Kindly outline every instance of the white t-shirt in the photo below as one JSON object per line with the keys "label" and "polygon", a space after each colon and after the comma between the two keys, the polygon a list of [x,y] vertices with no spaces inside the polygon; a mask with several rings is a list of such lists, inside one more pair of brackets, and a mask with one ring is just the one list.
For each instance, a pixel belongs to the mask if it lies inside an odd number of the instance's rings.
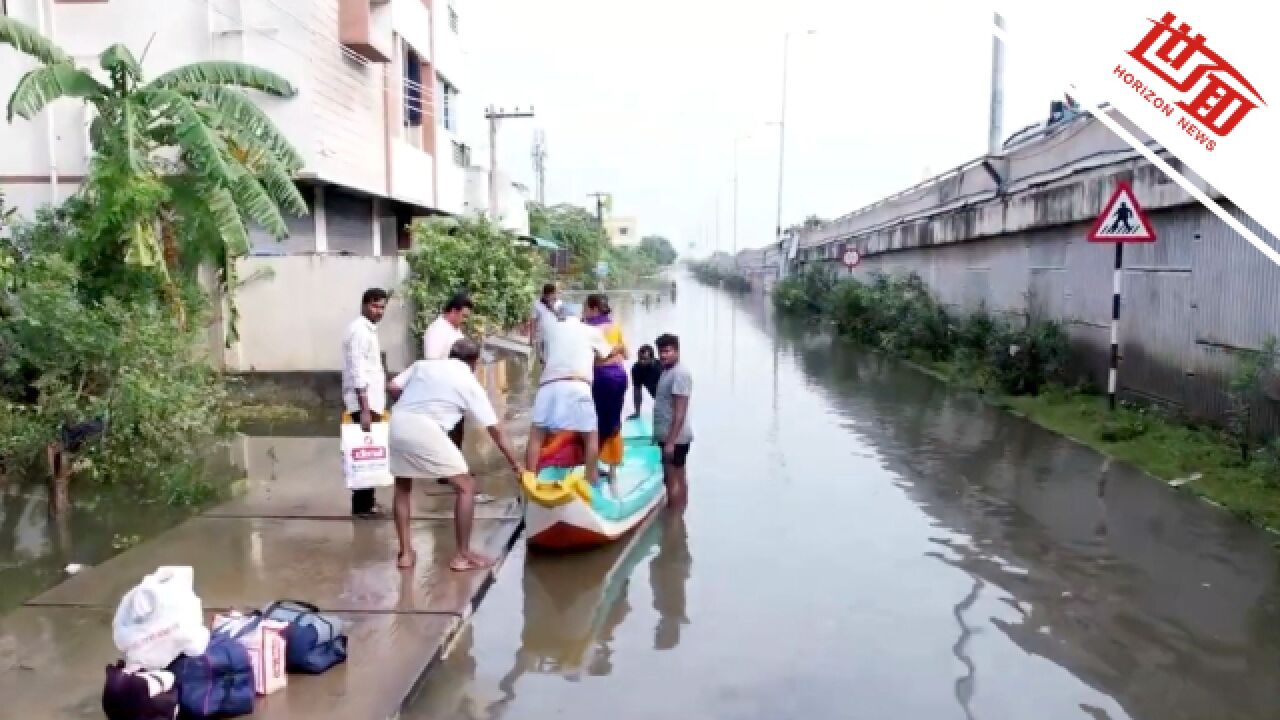
{"label": "white t-shirt", "polygon": [[535,301],[533,308],[533,317],[535,322],[533,339],[537,340],[542,338],[545,334],[545,328],[552,323],[557,322],[557,318],[553,311],[540,299]]}
{"label": "white t-shirt", "polygon": [[441,315],[436,318],[428,327],[424,334],[423,346],[424,350],[424,359],[429,360],[447,359],[455,342],[464,337],[461,331]]}
{"label": "white t-shirt", "polygon": [[403,390],[393,409],[393,416],[402,413],[424,414],[437,422],[444,431],[451,431],[466,412],[479,426],[487,428],[497,424],[498,419],[485,391],[469,366],[457,359],[418,361],[392,380],[391,384]]}
{"label": "white t-shirt", "polygon": [[545,349],[545,363],[540,382],[575,377],[591,383],[596,356],[607,357],[613,350],[599,328],[582,323],[579,318],[571,316],[546,325],[544,333]]}

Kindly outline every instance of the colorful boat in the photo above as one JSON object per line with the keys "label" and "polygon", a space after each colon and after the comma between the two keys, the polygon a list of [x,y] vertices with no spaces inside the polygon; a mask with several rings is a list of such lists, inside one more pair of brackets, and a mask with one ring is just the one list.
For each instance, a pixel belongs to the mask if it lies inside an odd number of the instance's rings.
{"label": "colorful boat", "polygon": [[599,487],[592,487],[585,480],[582,466],[570,467],[544,467],[536,474],[526,473],[521,483],[526,496],[525,521],[528,545],[533,548],[552,550],[579,550],[607,544],[627,534],[658,508],[665,498],[660,449],[651,442],[652,432],[646,419],[638,418],[625,421],[622,428],[624,442],[623,461],[617,470],[617,497],[604,480]]}

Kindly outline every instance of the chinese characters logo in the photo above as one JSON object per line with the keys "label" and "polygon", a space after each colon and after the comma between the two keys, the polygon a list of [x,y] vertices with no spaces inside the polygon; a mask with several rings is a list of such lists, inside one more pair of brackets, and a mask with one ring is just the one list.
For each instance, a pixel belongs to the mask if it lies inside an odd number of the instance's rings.
{"label": "chinese characters logo", "polygon": [[1117,66],[1115,74],[1137,91],[1158,110],[1172,118],[1175,105],[1188,115],[1178,121],[1178,126],[1211,151],[1217,146],[1213,136],[1224,137],[1234,130],[1249,112],[1266,103],[1260,94],[1239,71],[1209,47],[1203,35],[1193,31],[1186,22],[1176,23],[1176,16],[1169,11],[1158,21],[1151,20],[1153,27],[1127,54],[1166,83],[1181,96],[1180,100],[1171,103],[1158,96],[1156,88],[1145,85],[1122,66]]}

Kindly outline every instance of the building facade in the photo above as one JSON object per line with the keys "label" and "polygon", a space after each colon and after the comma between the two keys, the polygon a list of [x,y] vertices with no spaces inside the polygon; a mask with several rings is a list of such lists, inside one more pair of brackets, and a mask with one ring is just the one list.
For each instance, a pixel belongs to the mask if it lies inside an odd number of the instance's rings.
{"label": "building facade", "polygon": [[635,246],[640,243],[637,220],[633,217],[605,217],[603,224],[611,244],[615,247],[626,247]]}
{"label": "building facade", "polygon": [[[342,325],[356,313],[360,295],[367,286],[396,287],[407,273],[399,251],[410,247],[407,225],[416,216],[466,213],[468,174],[476,171],[468,138],[478,136],[482,103],[470,98],[461,0],[4,0],[4,13],[37,28],[85,68],[98,72],[97,54],[115,42],[130,47],[149,77],[190,62],[224,60],[250,63],[280,74],[298,89],[296,97],[280,99],[249,92],[302,154],[305,164],[297,179],[311,212],[303,217],[287,217],[289,236],[281,242],[259,230],[251,230],[252,251],[240,270],[241,277],[261,277],[242,291],[241,343],[221,354],[227,370],[300,371],[336,369]],[[0,182],[8,203],[26,214],[45,204],[60,202],[76,191],[88,169],[90,108],[66,99],[53,104],[33,120],[0,124]],[[335,306],[342,309],[309,317],[306,327],[317,336],[314,352],[301,343],[287,351],[265,348],[276,331],[297,325],[299,309]],[[383,333],[390,366],[399,367],[411,361],[406,308],[392,307]],[[0,50],[0,88],[7,94],[33,64],[6,47]]]}

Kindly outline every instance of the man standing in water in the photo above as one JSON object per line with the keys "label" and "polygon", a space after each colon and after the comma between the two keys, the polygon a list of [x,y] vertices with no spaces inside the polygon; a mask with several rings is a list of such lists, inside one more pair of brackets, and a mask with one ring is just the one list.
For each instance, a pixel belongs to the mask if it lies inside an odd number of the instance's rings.
{"label": "man standing in water", "polygon": [[689,407],[693,381],[691,374],[680,361],[679,339],[674,334],[664,334],[655,340],[663,370],[657,385],[653,415],[654,442],[662,447],[663,472],[670,506],[678,510],[683,508],[687,500],[686,460],[693,438]]}
{"label": "man standing in water", "polygon": [[[342,423],[358,423],[363,431],[368,432],[373,422],[382,422],[386,408],[386,379],[376,327],[385,313],[388,293],[380,288],[370,288],[363,294],[361,302],[361,316],[351,322],[347,328],[342,345],[343,357],[342,387],[345,410]],[[368,517],[380,514],[382,509],[377,506],[374,488],[351,491],[351,512],[356,517]]]}
{"label": "man standing in water", "polygon": [[657,387],[662,371],[662,367],[655,357],[653,348],[648,345],[642,345],[638,351],[638,359],[631,369],[634,403],[634,412],[629,419],[639,418],[642,406],[644,392],[647,390],[650,396],[656,398],[657,394]]}

